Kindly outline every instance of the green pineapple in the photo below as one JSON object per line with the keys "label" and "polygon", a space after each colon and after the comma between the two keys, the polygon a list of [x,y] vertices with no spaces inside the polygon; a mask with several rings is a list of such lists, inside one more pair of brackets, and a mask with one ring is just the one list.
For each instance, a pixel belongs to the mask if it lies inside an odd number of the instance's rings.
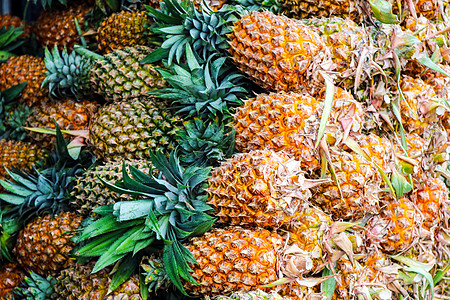
{"label": "green pineapple", "polygon": [[139,63],[147,55],[152,52],[151,48],[143,46],[137,46],[116,50],[103,56],[80,47],[76,47],[76,51],[69,53],[65,50],[60,53],[56,47],[51,53],[47,48],[45,55],[45,64],[47,68],[46,77],[43,84],[48,85],[51,95],[55,97],[62,97],[70,95],[77,97],[81,97],[95,93],[101,95],[108,101],[116,101],[142,97],[152,90],[165,87],[166,83],[153,65],[149,64],[145,65]]}

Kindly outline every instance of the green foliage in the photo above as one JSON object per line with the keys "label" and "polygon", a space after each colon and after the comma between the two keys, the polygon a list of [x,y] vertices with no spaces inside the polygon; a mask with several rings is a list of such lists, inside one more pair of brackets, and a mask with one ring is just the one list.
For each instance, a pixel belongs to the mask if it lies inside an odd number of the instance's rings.
{"label": "green foliage", "polygon": [[90,76],[90,69],[92,66],[92,60],[74,51],[72,51],[70,55],[65,48],[61,55],[56,45],[55,46],[51,53],[46,47],[44,61],[47,69],[46,76],[41,86],[48,86],[50,96],[54,98],[64,98],[69,96],[73,96],[77,98],[83,97],[87,93]]}
{"label": "green foliage", "polygon": [[250,11],[260,11],[267,10],[277,14],[281,13],[281,5],[280,1],[276,0],[237,0],[236,2]]}
{"label": "green foliage", "polygon": [[116,203],[113,205],[93,210],[97,213],[101,213],[103,217],[85,228],[75,241],[84,245],[75,252],[77,256],[85,257],[100,256],[92,272],[96,272],[122,259],[127,259],[131,256],[135,256],[151,246],[162,248],[164,265],[169,277],[176,287],[183,291],[180,277],[193,283],[188,263],[195,263],[193,256],[180,242],[192,236],[203,234],[211,227],[215,219],[207,214],[212,209],[206,204],[207,196],[204,189],[211,169],[192,166],[185,169],[181,166],[176,153],[172,152],[168,160],[160,151],[151,155],[152,164],[161,172],[159,178],[146,174],[131,166],[129,175],[124,164],[123,169],[123,179],[114,185],[102,180],[106,186],[117,193],[132,195],[135,200]]}
{"label": "green foliage", "polygon": [[4,259],[9,260],[7,261],[12,261],[12,258],[10,254],[10,251],[14,245],[15,241],[14,235],[18,232],[21,226],[20,225],[18,218],[15,218],[14,214],[11,214],[12,206],[10,205],[5,205],[0,202],[0,262]]}
{"label": "green foliage", "polygon": [[148,13],[155,21],[154,25],[151,29],[155,35],[160,36],[164,41],[159,49],[155,51],[146,58],[142,63],[150,63],[162,58],[168,58],[168,63],[170,66],[175,59],[178,64],[186,53],[185,50],[187,44],[191,47],[196,55],[205,60],[212,54],[223,51],[229,47],[227,40],[227,35],[232,31],[231,27],[238,19],[239,15],[244,14],[246,10],[238,5],[225,5],[219,10],[215,12],[206,5],[202,3],[201,11],[197,9],[192,1],[163,0],[159,10],[146,6]]}
{"label": "green foliage", "polygon": [[56,213],[62,211],[67,210],[70,199],[70,193],[77,182],[74,180],[90,165],[94,162],[93,156],[85,151],[83,151],[78,159],[73,159],[69,153],[66,143],[59,128],[56,123],[57,129],[57,142],[54,151],[47,158],[40,168],[28,173],[17,170],[12,171],[7,170],[12,180],[0,180],[0,184],[11,193],[5,194],[0,194],[0,199],[8,203],[16,206],[17,213],[23,220],[27,220],[36,215],[46,212]]}
{"label": "green foliage", "polygon": [[219,122],[217,118],[203,121],[199,118],[195,118],[192,120],[184,122],[184,130],[178,132],[178,143],[180,147],[180,160],[185,166],[193,165],[201,167],[210,166],[218,166],[222,160],[231,157],[234,151],[235,143],[234,144],[235,138],[234,129]]}
{"label": "green foliage", "polygon": [[5,27],[1,27],[0,30],[0,62],[5,60],[11,56],[12,56],[11,52],[20,46],[24,43],[24,39],[19,39],[20,36],[23,32],[23,27],[14,28],[14,27],[6,29]]}
{"label": "green foliage", "polygon": [[[52,1],[54,0],[28,0],[26,1],[31,1],[35,4],[36,4],[40,3],[44,9],[52,7],[52,4],[53,6],[55,2]],[[68,1],[66,0],[57,0],[58,3],[63,5],[67,5]]]}
{"label": "green foliage", "polygon": [[172,87],[154,91],[153,94],[165,99],[171,99],[174,103],[173,108],[177,110],[178,114],[191,117],[199,117],[203,120],[207,119],[212,115],[225,120],[231,116],[231,109],[244,104],[240,99],[245,97],[247,90],[242,87],[243,83],[243,75],[239,73],[226,63],[227,58],[223,57],[210,56],[205,64],[200,64],[194,56],[189,47],[187,47],[187,65],[180,66],[175,64],[170,67],[170,71],[163,69],[159,69],[160,73],[164,78]]}
{"label": "green foliage", "polygon": [[26,85],[27,81],[0,92],[0,139],[10,138],[20,140],[24,140],[26,133],[22,127],[25,123],[26,119],[31,112],[31,109],[25,105],[19,105],[16,100]]}
{"label": "green foliage", "polygon": [[31,271],[29,276],[25,276],[24,283],[21,287],[15,289],[14,294],[16,295],[16,299],[29,300],[50,300],[53,293],[53,288],[56,283],[56,279],[49,276],[45,278]]}

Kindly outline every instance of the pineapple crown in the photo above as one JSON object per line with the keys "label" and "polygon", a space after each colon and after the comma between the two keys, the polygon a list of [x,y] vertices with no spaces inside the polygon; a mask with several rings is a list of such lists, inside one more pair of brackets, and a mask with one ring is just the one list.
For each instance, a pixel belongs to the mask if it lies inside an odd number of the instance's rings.
{"label": "pineapple crown", "polygon": [[260,11],[267,10],[276,14],[280,14],[281,12],[281,1],[277,0],[237,0],[236,2],[250,11]]}
{"label": "pineapple crown", "polygon": [[180,160],[185,166],[193,165],[201,167],[208,166],[218,166],[221,161],[229,157],[233,154],[235,145],[235,138],[234,129],[221,122],[217,118],[204,121],[199,118],[195,118],[192,120],[184,122],[184,130],[178,132],[178,141],[180,152]]}
{"label": "pineapple crown", "polygon": [[[94,273],[114,263],[120,259],[124,259],[118,268],[135,269],[130,265],[134,262],[136,267],[138,262],[135,258],[138,252],[150,246],[157,246],[156,241],[163,241],[163,259],[166,272],[177,288],[184,292],[180,276],[189,282],[196,283],[190,274],[189,263],[195,263],[194,257],[180,242],[192,236],[200,235],[210,229],[215,219],[207,214],[212,208],[206,204],[207,196],[205,190],[206,181],[209,176],[210,168],[202,168],[191,166],[185,169],[180,164],[177,154],[173,151],[167,159],[160,151],[151,155],[152,164],[161,172],[159,178],[146,174],[131,166],[129,175],[123,165],[123,179],[114,185],[108,183],[102,180],[106,186],[117,193],[130,195],[137,199],[132,201],[118,202],[113,205],[98,208],[93,211],[104,216],[85,228],[75,241],[79,243],[83,242],[86,244],[76,251],[76,255],[89,257],[100,256],[93,270]],[[121,280],[113,279],[114,285],[109,288],[113,289],[128,278],[122,275]]]}
{"label": "pineapple crown", "polygon": [[64,98],[68,96],[75,96],[77,99],[83,96],[83,91],[87,90],[87,85],[89,81],[92,63],[91,59],[74,51],[69,54],[65,48],[60,55],[60,53],[56,45],[51,52],[45,47],[45,56],[44,60],[47,70],[46,75],[47,75],[42,84],[43,87],[48,85],[50,98]]}
{"label": "pineapple crown", "polygon": [[72,157],[74,152],[70,152],[67,145],[57,124],[55,124],[57,129],[57,141],[55,149],[47,158],[39,169],[35,168],[32,172],[26,173],[19,170],[7,171],[13,181],[0,180],[0,184],[11,194],[0,194],[0,199],[10,204],[15,205],[14,211],[25,221],[36,215],[46,212],[57,213],[64,210],[68,210],[70,197],[70,193],[76,183],[74,179],[95,161],[93,155],[84,151],[80,151],[76,157]]}
{"label": "pineapple crown", "polygon": [[18,299],[33,300],[46,300],[51,298],[49,297],[53,294],[54,290],[53,288],[56,283],[56,279],[50,276],[45,278],[33,272],[30,272],[29,276],[25,276],[24,281],[21,287],[19,287],[14,290],[14,294],[20,298]]}
{"label": "pineapple crown", "polygon": [[168,58],[168,63],[170,66],[175,58],[179,64],[182,57],[185,53],[185,46],[190,45],[196,55],[206,60],[211,54],[228,48],[227,36],[231,31],[231,26],[238,20],[238,16],[246,12],[242,6],[236,5],[232,6],[228,5],[224,5],[220,10],[214,11],[203,2],[200,10],[198,10],[192,1],[165,0],[160,3],[161,8],[159,10],[146,6],[149,15],[154,18],[155,23],[151,29],[155,35],[160,36],[164,41],[159,49],[155,51],[146,58],[145,63],[154,62],[163,58]]}
{"label": "pineapple crown", "polygon": [[243,86],[243,75],[236,71],[226,63],[227,57],[222,57],[210,56],[205,63],[200,64],[195,57],[189,46],[186,50],[187,60],[187,64],[181,66],[175,64],[170,67],[170,71],[158,69],[163,78],[173,87],[157,90],[151,93],[165,99],[173,100],[178,105],[173,108],[178,110],[178,114],[187,115],[191,117],[199,117],[205,121],[210,115],[217,116],[223,119],[231,118],[230,109],[244,104],[240,99],[246,95],[247,91]]}

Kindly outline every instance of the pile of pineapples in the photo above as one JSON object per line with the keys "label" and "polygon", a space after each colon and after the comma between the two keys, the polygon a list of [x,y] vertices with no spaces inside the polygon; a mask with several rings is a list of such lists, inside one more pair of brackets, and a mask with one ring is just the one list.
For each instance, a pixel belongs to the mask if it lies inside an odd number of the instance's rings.
{"label": "pile of pineapples", "polygon": [[450,6],[447,0],[417,0],[407,1],[363,0],[295,1],[227,0],[194,1],[180,0],[32,0],[43,11],[36,21],[26,23],[14,16],[0,15],[0,299],[282,299],[298,300],[337,299],[450,299],[450,173],[448,167],[450,147]]}

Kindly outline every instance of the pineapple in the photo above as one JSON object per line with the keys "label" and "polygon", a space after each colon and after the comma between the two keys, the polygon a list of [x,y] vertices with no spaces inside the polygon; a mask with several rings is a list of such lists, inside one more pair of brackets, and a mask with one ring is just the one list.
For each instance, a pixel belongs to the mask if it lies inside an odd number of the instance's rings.
{"label": "pineapple", "polygon": [[0,90],[4,90],[10,88],[26,81],[27,81],[26,87],[22,90],[21,101],[26,103],[27,105],[32,106],[44,101],[48,98],[46,91],[40,87],[45,78],[45,73],[46,67],[43,59],[27,55],[23,55],[21,56],[13,57],[9,58],[6,62],[0,65]]}
{"label": "pineapple", "polygon": [[75,244],[70,240],[75,234],[75,232],[80,226],[82,218],[76,214],[71,212],[63,212],[53,216],[49,214],[37,218],[28,223],[19,233],[17,237],[17,243],[13,251],[16,256],[19,263],[24,269],[35,272],[41,275],[58,274],[61,270],[74,264],[75,260],[70,255]]}
{"label": "pineapple", "polygon": [[140,294],[139,279],[137,276],[132,276],[113,291],[109,291],[109,286],[112,279],[109,270],[105,269],[95,273],[91,272],[95,263],[89,263],[85,265],[77,263],[72,266],[61,271],[59,275],[56,278],[56,282],[52,299],[85,300],[95,299],[110,300],[128,299],[129,300],[139,300],[143,299]]}
{"label": "pineapple", "polygon": [[235,225],[251,225],[264,228],[271,227],[277,227],[290,221],[298,215],[302,209],[308,205],[308,201],[311,196],[311,192],[309,188],[328,180],[319,180],[315,182],[304,177],[304,172],[300,167],[299,161],[291,160],[281,153],[276,153],[270,150],[256,150],[246,153],[238,153],[222,163],[219,167],[213,169],[209,182],[208,193],[208,202],[215,210],[220,222]]}
{"label": "pineapple", "polygon": [[265,292],[261,290],[253,290],[255,291],[243,292],[235,292],[228,296],[219,296],[212,298],[215,300],[284,300],[284,298],[277,293],[275,292]]}
{"label": "pineapple", "polygon": [[[98,178],[102,178],[102,179],[112,183],[122,180],[122,160],[108,161],[103,165],[99,165],[94,168],[88,170],[80,176],[76,178],[76,184],[73,189],[72,194],[73,199],[71,203],[72,208],[76,210],[80,215],[85,216],[92,214],[92,210],[99,206],[112,204],[116,202],[131,200],[131,196],[124,194],[122,195],[105,188],[103,184]],[[128,165],[131,165],[148,174],[150,174],[153,168],[150,161],[140,160],[129,160],[124,162]],[[152,172],[156,175],[156,171]]]}
{"label": "pineapple", "polygon": [[[314,97],[305,92],[296,93],[281,93],[261,94],[246,101],[244,105],[238,108],[234,116],[233,124],[236,134],[236,149],[241,152],[260,149],[272,149],[276,151],[283,151],[301,161],[302,168],[312,173],[320,168],[319,155],[318,151],[315,147],[323,106],[322,97]],[[359,130],[363,113],[361,105],[356,102],[350,94],[340,88],[336,88],[333,108],[327,123],[325,133],[329,142],[334,143],[341,140],[347,131]]]}
{"label": "pineapple", "polygon": [[90,11],[90,7],[82,3],[71,7],[60,9],[43,10],[36,22],[34,30],[37,39],[42,46],[52,48],[56,45],[61,51],[65,47],[70,50],[73,50],[74,45],[81,42],[80,35],[77,30],[75,21],[76,19],[82,31],[84,28],[84,23],[86,18],[86,14]]}
{"label": "pineapple", "polygon": [[331,163],[335,171],[337,180],[339,185],[334,182],[322,185],[316,188],[315,194],[312,200],[326,212],[332,215],[333,219],[348,219],[355,220],[371,213],[377,213],[379,209],[379,196],[381,192],[382,184],[382,179],[379,172],[372,163],[357,153],[347,152],[334,149],[330,149],[331,155]]}
{"label": "pineapple", "polygon": [[97,36],[98,50],[102,53],[109,53],[117,49],[121,49],[127,47],[132,47],[140,45],[146,45],[148,42],[148,38],[145,25],[149,22],[146,12],[134,11],[121,11],[113,14],[104,20],[97,32]]}
{"label": "pineapple", "polygon": [[419,230],[422,225],[422,217],[412,201],[407,198],[401,198],[397,200],[393,200],[388,198],[384,202],[386,206],[381,211],[379,215],[373,217],[368,223],[367,228],[366,238],[372,242],[380,246],[383,251],[387,253],[394,254],[402,253],[412,247],[417,242]]}
{"label": "pineapple", "polygon": [[248,291],[278,280],[277,259],[277,253],[282,247],[282,237],[265,229],[244,229],[237,226],[222,229],[216,228],[206,233],[201,237],[193,238],[186,247],[193,255],[198,264],[191,264],[192,274],[198,285],[185,282],[184,287],[189,294],[194,296],[219,295],[225,295],[235,291]]}
{"label": "pineapple", "polygon": [[31,33],[31,25],[27,24],[23,24],[25,23],[19,18],[18,17],[6,14],[2,14],[4,15],[0,15],[0,28],[5,27],[5,29],[14,28],[24,27],[24,32],[20,35],[23,37],[29,37]]}
{"label": "pineapple", "polygon": [[109,104],[102,107],[92,119],[89,129],[89,137],[93,150],[97,157],[107,160],[123,158],[134,159],[145,159],[150,157],[150,152],[154,149],[159,149],[168,152],[175,147],[176,134],[180,123],[179,118],[173,116],[169,110],[163,110],[158,107],[167,107],[163,102],[158,104],[157,100],[149,98],[142,99],[132,99],[116,103]]}
{"label": "pineapple", "polygon": [[4,300],[9,299],[13,299],[13,293],[14,289],[18,287],[22,282],[24,280],[25,274],[17,263],[9,262],[0,266],[0,299]]}
{"label": "pineapple", "polygon": [[73,52],[70,54],[64,50],[61,55],[55,47],[52,52],[46,50],[45,57],[45,64],[47,68],[46,77],[44,84],[49,86],[50,94],[57,98],[71,95],[79,98],[84,95],[90,95],[96,93],[102,96],[108,101],[115,101],[131,99],[145,96],[148,92],[165,87],[165,81],[152,64],[142,65],[139,63],[147,54],[152,52],[151,48],[143,46],[137,46],[133,48],[129,47],[115,51],[104,56],[95,53],[83,48],[78,48],[77,51],[84,54],[83,56]]}
{"label": "pineapple", "polygon": [[5,169],[11,170],[12,167],[15,167],[19,169],[24,171],[28,171],[32,169],[33,165],[40,160],[44,159],[46,154],[44,149],[37,145],[29,142],[14,141],[10,140],[0,139],[0,165],[2,166],[0,169],[0,179],[4,180],[8,175]]}
{"label": "pineapple", "polygon": [[[35,106],[26,121],[26,127],[49,128],[54,129],[55,127],[54,121],[64,130],[87,130],[88,128],[91,116],[97,112],[98,108],[98,104],[95,102],[86,100],[78,102],[71,99],[59,100],[61,101],[48,100]],[[31,131],[27,134],[33,141],[47,149],[51,149],[56,141],[56,136],[43,134]]]}

